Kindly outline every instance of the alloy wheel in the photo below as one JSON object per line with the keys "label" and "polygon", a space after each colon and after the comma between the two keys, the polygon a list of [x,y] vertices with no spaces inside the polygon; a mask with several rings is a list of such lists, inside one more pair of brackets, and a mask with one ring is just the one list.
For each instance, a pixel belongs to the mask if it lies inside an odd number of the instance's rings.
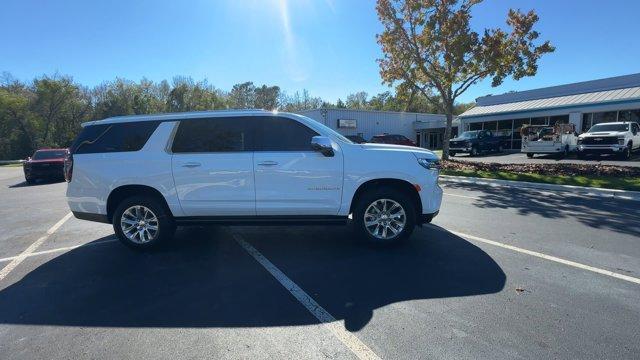
{"label": "alloy wheel", "polygon": [[151,209],[141,205],[135,205],[126,209],[121,216],[120,223],[121,229],[126,238],[136,244],[142,244],[147,243],[155,239],[158,235],[158,230],[159,222],[157,217]]}
{"label": "alloy wheel", "polygon": [[384,240],[388,240],[397,236],[402,232],[406,225],[407,219],[404,208],[396,201],[389,199],[377,199],[367,207],[364,214],[364,225],[370,235],[378,239]]}

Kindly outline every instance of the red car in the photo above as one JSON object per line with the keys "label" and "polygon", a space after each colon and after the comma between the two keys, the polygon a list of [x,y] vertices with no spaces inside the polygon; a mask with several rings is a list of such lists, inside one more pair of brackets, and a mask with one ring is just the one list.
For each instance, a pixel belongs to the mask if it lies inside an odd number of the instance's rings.
{"label": "red car", "polygon": [[23,165],[25,177],[28,184],[33,184],[38,179],[64,179],[64,170],[63,172],[64,160],[68,153],[68,149],[40,149],[35,152],[32,157],[29,157]]}
{"label": "red car", "polygon": [[408,138],[402,135],[390,134],[384,134],[380,135],[374,135],[370,141],[372,143],[379,143],[392,144],[412,146],[417,146],[414,142]]}

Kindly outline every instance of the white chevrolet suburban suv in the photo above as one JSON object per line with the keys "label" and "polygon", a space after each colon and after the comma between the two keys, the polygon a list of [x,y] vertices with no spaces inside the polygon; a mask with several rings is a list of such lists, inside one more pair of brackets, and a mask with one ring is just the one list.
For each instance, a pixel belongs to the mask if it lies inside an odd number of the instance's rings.
{"label": "white chevrolet suburban suv", "polygon": [[177,226],[201,224],[254,225],[285,224],[353,224],[357,234],[373,242],[393,243],[406,239],[417,225],[428,222],[437,215],[441,204],[442,191],[438,184],[439,166],[438,157],[432,152],[416,147],[380,144],[356,144],[321,123],[300,115],[256,110],[216,111],[117,117],[86,123],[71,148],[65,165],[68,204],[76,218],[111,223],[118,238],[129,247],[145,249],[171,238]]}
{"label": "white chevrolet suburban suv", "polygon": [[577,143],[577,151],[578,157],[582,159],[591,154],[615,154],[625,160],[630,159],[632,153],[640,148],[640,126],[635,122],[613,122],[609,123],[602,123],[594,125],[585,133],[581,134],[578,138]]}

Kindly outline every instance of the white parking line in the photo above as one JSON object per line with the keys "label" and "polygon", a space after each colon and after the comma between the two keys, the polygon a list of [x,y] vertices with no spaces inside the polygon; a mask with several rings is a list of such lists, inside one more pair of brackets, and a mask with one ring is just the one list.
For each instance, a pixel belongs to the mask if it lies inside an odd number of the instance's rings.
{"label": "white parking line", "polygon": [[16,257],[0,271],[0,282],[13,270],[23,261],[39,247],[47,238],[60,228],[68,219],[72,217],[72,213],[71,212],[66,215],[49,229],[46,234],[38,239],[26,249],[22,253]]}
{"label": "white parking line", "polygon": [[[107,243],[119,241],[116,239],[108,239],[106,240],[96,241],[79,245],[64,247],[57,248],[46,250],[35,252],[25,255],[25,257],[30,257],[48,254],[58,252],[66,251],[76,249],[80,247],[85,247],[104,244]],[[21,254],[19,255],[10,257],[0,258],[0,262],[12,261],[23,255]]]}
{"label": "white parking line", "polygon": [[545,254],[538,252],[525,249],[491,240],[455,231],[449,230],[448,231],[456,235],[469,240],[477,241],[507,249],[521,253],[544,259],[566,265],[585,270],[604,275],[630,282],[637,284],[640,284],[640,278],[630,276],[603,269],[572,261]]}
{"label": "white parking line", "polygon": [[234,240],[241,246],[261,265],[311,313],[360,359],[380,359],[368,346],[361,342],[358,338],[348,331],[329,313],[323,308],[319,304],[256,249],[242,238],[239,234],[233,233]]}

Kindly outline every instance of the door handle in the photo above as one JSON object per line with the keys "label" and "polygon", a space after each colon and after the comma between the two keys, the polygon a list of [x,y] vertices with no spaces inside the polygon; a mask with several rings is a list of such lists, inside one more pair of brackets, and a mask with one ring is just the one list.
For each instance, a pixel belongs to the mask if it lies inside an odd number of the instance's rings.
{"label": "door handle", "polygon": [[182,165],[182,167],[191,168],[200,167],[201,165],[201,163],[195,162],[187,162]]}
{"label": "door handle", "polygon": [[259,162],[258,165],[263,166],[273,166],[278,165],[278,162],[274,161],[262,161],[264,162]]}

